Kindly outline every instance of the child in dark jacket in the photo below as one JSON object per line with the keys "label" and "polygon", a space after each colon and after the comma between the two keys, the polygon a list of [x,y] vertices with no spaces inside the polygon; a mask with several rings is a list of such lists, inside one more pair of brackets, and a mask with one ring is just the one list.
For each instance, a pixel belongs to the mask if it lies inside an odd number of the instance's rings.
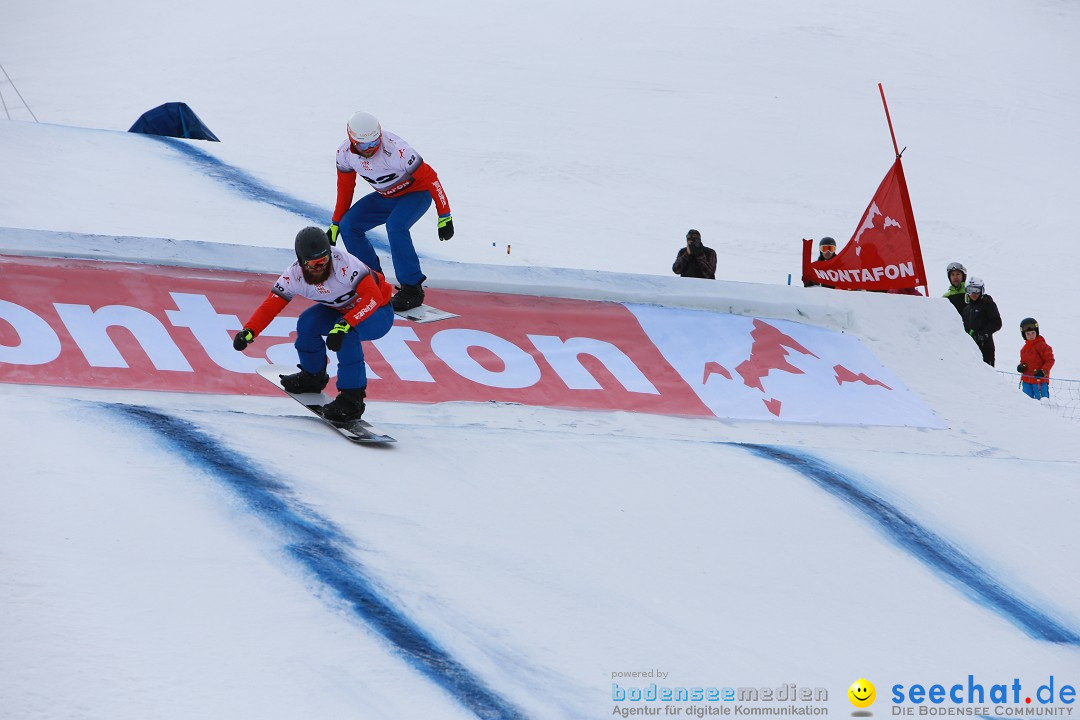
{"label": "child in dark jacket", "polygon": [[1049,373],[1055,361],[1052,348],[1040,334],[1038,322],[1033,318],[1028,317],[1021,321],[1020,327],[1025,343],[1020,352],[1020,363],[1017,367],[1017,372],[1022,374],[1021,385],[1023,392],[1034,399],[1049,398]]}
{"label": "child in dark jacket", "polygon": [[966,286],[966,304],[962,312],[964,328],[973,339],[981,352],[984,362],[993,367],[995,363],[995,346],[993,335],[1003,327],[999,311],[991,296],[985,294],[985,285],[981,279],[971,276]]}

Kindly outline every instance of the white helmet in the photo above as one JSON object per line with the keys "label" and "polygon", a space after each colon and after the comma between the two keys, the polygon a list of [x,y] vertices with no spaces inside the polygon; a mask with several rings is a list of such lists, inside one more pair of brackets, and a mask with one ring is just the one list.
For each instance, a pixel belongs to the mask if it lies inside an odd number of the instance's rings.
{"label": "white helmet", "polygon": [[985,284],[980,278],[972,276],[968,281],[966,287],[966,294],[970,295],[974,293],[985,294]]}
{"label": "white helmet", "polygon": [[374,116],[366,112],[356,112],[349,120],[347,124],[347,132],[351,142],[359,150],[373,149],[378,146],[382,134],[381,125]]}

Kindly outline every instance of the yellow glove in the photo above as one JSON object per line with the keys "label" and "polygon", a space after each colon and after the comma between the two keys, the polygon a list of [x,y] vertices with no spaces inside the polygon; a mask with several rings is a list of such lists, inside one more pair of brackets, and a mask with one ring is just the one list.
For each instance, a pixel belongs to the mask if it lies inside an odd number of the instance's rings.
{"label": "yellow glove", "polygon": [[343,318],[331,329],[327,336],[326,343],[326,348],[332,352],[337,352],[341,349],[345,336],[353,327]]}
{"label": "yellow glove", "polygon": [[451,239],[454,234],[454,228],[451,214],[446,214],[448,215],[438,217],[437,229],[440,240],[445,241]]}

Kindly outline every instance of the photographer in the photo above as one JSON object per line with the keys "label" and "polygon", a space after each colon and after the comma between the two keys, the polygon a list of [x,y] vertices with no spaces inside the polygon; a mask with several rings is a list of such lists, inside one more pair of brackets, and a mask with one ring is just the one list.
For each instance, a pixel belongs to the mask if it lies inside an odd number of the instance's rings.
{"label": "photographer", "polygon": [[679,250],[677,257],[672,267],[673,272],[683,277],[690,277],[714,279],[717,262],[717,256],[714,250],[702,244],[700,231],[692,229],[687,232],[686,239],[686,247]]}

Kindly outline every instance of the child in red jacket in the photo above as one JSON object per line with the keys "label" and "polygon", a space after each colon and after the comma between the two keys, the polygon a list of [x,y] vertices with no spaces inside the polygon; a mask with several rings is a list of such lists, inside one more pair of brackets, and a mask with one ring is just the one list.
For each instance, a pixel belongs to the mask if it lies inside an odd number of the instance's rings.
{"label": "child in red jacket", "polygon": [[1052,349],[1041,336],[1038,323],[1035,319],[1029,317],[1021,321],[1020,327],[1025,343],[1020,351],[1020,363],[1017,367],[1017,372],[1022,374],[1021,385],[1023,392],[1034,399],[1049,398],[1049,373],[1055,361]]}

